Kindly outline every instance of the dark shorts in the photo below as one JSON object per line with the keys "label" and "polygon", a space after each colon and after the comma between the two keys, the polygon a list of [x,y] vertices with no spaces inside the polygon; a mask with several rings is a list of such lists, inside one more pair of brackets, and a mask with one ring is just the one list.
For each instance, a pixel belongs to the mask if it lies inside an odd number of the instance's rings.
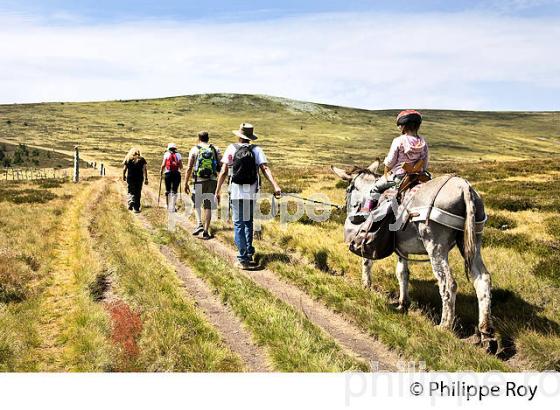
{"label": "dark shorts", "polygon": [[177,193],[180,186],[181,179],[181,175],[180,172],[176,171],[172,171],[170,172],[166,172],[164,176],[166,194],[169,194],[171,192],[175,194]]}
{"label": "dark shorts", "polygon": [[213,210],[217,208],[216,203],[214,196],[216,190],[217,184],[217,180],[207,180],[194,183],[193,192],[193,200],[195,208],[211,209]]}

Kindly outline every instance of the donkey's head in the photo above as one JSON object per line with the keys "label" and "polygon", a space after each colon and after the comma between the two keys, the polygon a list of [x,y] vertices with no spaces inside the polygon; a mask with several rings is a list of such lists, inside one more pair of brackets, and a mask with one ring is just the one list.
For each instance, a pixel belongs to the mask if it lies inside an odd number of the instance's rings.
{"label": "donkey's head", "polygon": [[346,195],[346,208],[349,213],[357,212],[369,197],[370,199],[371,191],[375,183],[382,175],[378,173],[378,169],[380,161],[376,160],[366,168],[354,167],[351,171],[347,172],[343,169],[331,166],[332,171],[343,180],[349,182]]}

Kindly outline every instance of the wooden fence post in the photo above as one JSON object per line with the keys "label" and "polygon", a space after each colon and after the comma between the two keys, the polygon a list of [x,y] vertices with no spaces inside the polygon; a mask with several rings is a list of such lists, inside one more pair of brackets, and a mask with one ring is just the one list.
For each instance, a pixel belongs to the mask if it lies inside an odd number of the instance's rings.
{"label": "wooden fence post", "polygon": [[80,168],[79,160],[80,162],[79,155],[79,146],[77,145],[73,148],[75,149],[74,158],[74,163],[73,180],[74,184],[79,182],[79,166]]}

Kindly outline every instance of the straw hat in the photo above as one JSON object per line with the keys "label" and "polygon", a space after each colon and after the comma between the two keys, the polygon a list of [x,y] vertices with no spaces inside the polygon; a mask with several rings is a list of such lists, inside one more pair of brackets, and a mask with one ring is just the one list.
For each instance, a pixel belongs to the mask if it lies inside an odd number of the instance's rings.
{"label": "straw hat", "polygon": [[242,123],[240,126],[239,130],[236,130],[232,131],[235,135],[243,139],[250,140],[256,140],[257,136],[254,132],[254,128],[252,124],[248,123]]}

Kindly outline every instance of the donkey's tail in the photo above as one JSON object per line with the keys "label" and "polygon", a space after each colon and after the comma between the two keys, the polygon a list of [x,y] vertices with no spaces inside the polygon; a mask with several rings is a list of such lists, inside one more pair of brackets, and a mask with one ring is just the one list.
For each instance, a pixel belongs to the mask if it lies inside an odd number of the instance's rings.
{"label": "donkey's tail", "polygon": [[475,204],[473,199],[471,186],[467,184],[463,191],[463,194],[466,208],[466,212],[464,230],[464,251],[465,271],[468,277],[469,274],[476,255],[477,246],[476,245],[476,237]]}

